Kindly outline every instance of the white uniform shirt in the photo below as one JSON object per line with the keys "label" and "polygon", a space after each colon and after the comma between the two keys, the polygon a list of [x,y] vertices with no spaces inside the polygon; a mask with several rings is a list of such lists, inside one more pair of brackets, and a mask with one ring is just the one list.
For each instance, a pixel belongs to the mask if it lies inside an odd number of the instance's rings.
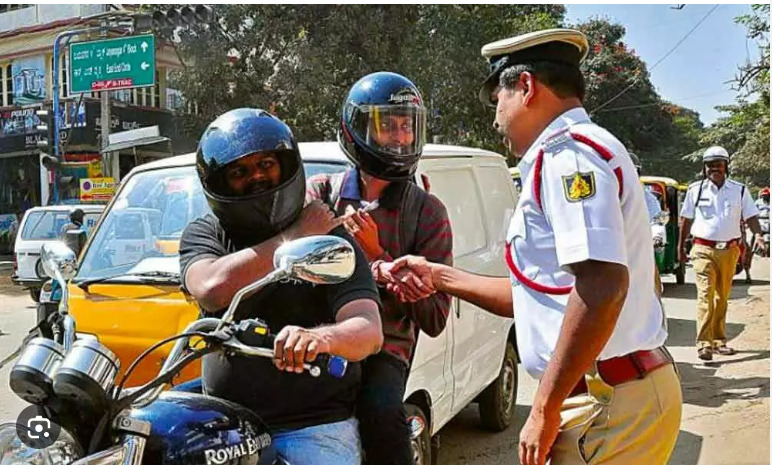
{"label": "white uniform shirt", "polygon": [[[722,187],[718,188],[712,181],[707,179],[690,185],[683,203],[680,216],[692,220],[691,234],[695,237],[713,241],[725,242],[741,237],[740,222],[760,214],[747,188],[743,189],[744,185],[728,178]],[[699,194],[701,199],[696,199]]]}
{"label": "white uniform shirt", "polygon": [[656,196],[652,192],[650,186],[644,186],[644,196],[647,206],[650,221],[654,223],[654,218],[662,211],[661,208],[660,203]]}
{"label": "white uniform shirt", "polygon": [[[541,285],[550,286],[572,286],[575,280],[568,265],[589,260],[617,263],[627,266],[630,276],[627,298],[610,339],[598,358],[602,360],[663,345],[667,336],[662,307],[654,291],[654,262],[652,241],[646,204],[634,165],[622,144],[608,132],[592,123],[584,109],[576,108],[565,113],[552,122],[531,147],[518,166],[523,180],[523,188],[507,237],[513,260],[523,275]],[[540,378],[555,350],[569,295],[555,295],[537,291],[523,284],[511,274],[515,322],[519,351],[524,367],[534,377]],[[565,131],[555,137],[548,137],[569,127],[572,133],[578,133],[604,146],[612,152],[614,158],[607,162],[592,148],[576,141]],[[535,162],[541,148],[545,149],[541,175],[541,208],[534,195]],[[620,168],[623,179],[623,196],[619,199],[619,183],[614,168]]]}

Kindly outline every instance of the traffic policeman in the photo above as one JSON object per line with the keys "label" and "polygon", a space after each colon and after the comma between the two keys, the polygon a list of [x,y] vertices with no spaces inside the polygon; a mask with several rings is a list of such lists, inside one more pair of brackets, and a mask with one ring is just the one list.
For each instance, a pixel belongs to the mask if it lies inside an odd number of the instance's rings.
{"label": "traffic policeman", "polygon": [[685,241],[690,233],[694,236],[691,257],[696,276],[697,296],[697,333],[696,342],[699,359],[711,361],[713,354],[732,355],[736,351],[727,346],[725,328],[727,306],[737,262],[741,251],[741,221],[745,221],[754,234],[756,248],[766,249],[758,220],[759,212],[755,205],[751,194],[744,185],[728,178],[729,153],[722,147],[714,145],[705,151],[702,158],[704,179],[690,185],[682,206],[678,253],[680,262],[686,261]]}
{"label": "traffic policeman", "polygon": [[522,192],[507,237],[506,260],[511,272],[510,279],[475,275],[416,257],[402,257],[397,265],[409,267],[435,288],[471,302],[498,315],[514,317],[520,358],[526,370],[540,381],[527,422],[521,430],[519,452],[521,463],[528,465],[544,464],[549,456],[552,464],[666,464],[676,441],[681,415],[681,389],[671,358],[663,346],[667,336],[663,310],[652,283],[654,257],[646,205],[633,162],[622,144],[610,133],[593,123],[583,108],[584,84],[579,66],[589,47],[584,34],[566,28],[535,32],[485,45],[481,52],[489,61],[490,72],[479,95],[483,102],[496,106],[495,126],[514,155],[522,158],[518,166],[523,180]]}

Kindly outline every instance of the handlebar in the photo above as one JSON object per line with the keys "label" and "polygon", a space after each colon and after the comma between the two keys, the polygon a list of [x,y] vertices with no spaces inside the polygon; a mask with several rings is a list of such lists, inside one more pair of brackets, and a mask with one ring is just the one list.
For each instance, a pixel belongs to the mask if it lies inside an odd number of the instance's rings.
{"label": "handlebar", "polygon": [[[227,324],[221,329],[223,321],[218,318],[204,318],[195,321],[188,325],[183,333],[208,332],[210,341],[219,345],[219,349],[247,357],[255,357],[274,358],[273,344],[275,340],[274,336],[266,335],[259,345],[252,345],[242,342],[235,333],[240,327],[236,324]],[[312,377],[319,377],[323,371],[337,379],[342,378],[346,372],[348,361],[342,357],[326,354],[319,354],[313,362],[303,364],[305,369]],[[159,377],[170,372],[181,357],[185,349],[189,344],[190,337],[184,337],[177,340],[159,373]],[[134,406],[144,406],[155,400],[163,390],[165,385],[161,384],[140,397],[134,402]],[[177,372],[183,367],[176,367]]]}
{"label": "handlebar", "polygon": [[[316,358],[313,362],[304,363],[304,368],[311,376],[316,377],[320,376],[323,371],[334,378],[341,379],[345,374],[347,367],[347,360],[338,356],[326,354],[318,354]],[[223,347],[236,353],[236,354],[248,357],[252,356],[270,358],[274,358],[274,353],[273,346],[275,337],[271,335],[266,337],[269,347],[251,346],[243,343],[234,336],[222,343]]]}

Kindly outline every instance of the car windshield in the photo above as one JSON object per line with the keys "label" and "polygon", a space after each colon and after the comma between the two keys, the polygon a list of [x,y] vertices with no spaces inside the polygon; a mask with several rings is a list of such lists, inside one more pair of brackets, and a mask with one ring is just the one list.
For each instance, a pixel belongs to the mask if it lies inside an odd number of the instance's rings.
{"label": "car windshield", "polygon": [[[69,223],[69,211],[61,210],[39,210],[30,212],[23,228],[21,238],[27,240],[45,240],[56,239],[60,237],[63,226]],[[84,216],[84,227],[88,234],[99,219],[100,213],[86,213]]]}
{"label": "car windshield", "polygon": [[172,274],[179,274],[178,246],[181,234],[187,224],[196,218],[205,215],[210,211],[193,166],[185,167],[154,170],[139,173],[129,178],[106,214],[83,257],[76,280],[104,278],[129,274],[138,274],[162,271]]}
{"label": "car windshield", "polygon": [[[121,279],[134,279],[138,276],[179,275],[179,241],[185,226],[195,219],[211,212],[193,166],[144,171],[130,177],[109,209],[83,257],[75,281],[79,282],[114,277]],[[348,165],[333,163],[304,163],[306,176],[326,172],[331,173],[345,170]]]}

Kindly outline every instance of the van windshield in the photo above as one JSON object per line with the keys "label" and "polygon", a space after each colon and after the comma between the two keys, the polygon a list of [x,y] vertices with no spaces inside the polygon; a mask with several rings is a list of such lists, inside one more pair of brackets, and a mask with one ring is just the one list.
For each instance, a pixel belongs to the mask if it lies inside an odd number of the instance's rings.
{"label": "van windshield", "polygon": [[[194,166],[153,170],[137,173],[129,178],[110,207],[81,261],[75,282],[96,280],[102,278],[147,275],[179,276],[179,241],[185,227],[195,219],[211,212]],[[304,164],[306,176],[323,172],[332,173],[346,169],[347,165],[332,163]]]}
{"label": "van windshield", "polygon": [[[21,235],[22,239],[27,240],[43,240],[58,239],[61,235],[61,231],[64,225],[69,223],[69,211],[59,210],[39,210],[30,212],[25,222]],[[84,229],[89,233],[99,218],[100,213],[86,213],[84,216]]]}

